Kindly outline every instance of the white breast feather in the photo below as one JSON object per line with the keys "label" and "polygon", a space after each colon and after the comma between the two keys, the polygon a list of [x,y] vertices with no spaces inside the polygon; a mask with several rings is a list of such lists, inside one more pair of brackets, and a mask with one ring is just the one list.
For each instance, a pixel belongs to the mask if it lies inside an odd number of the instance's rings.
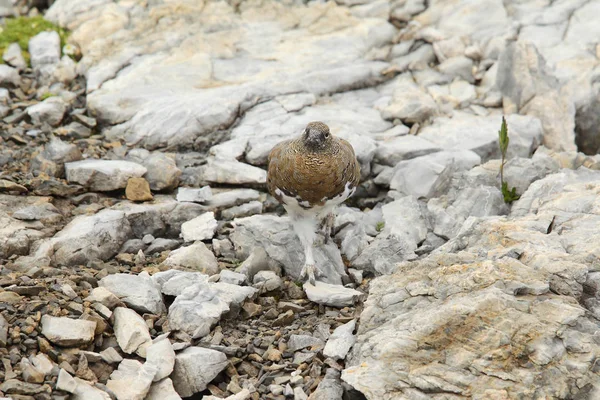
{"label": "white breast feather", "polygon": [[350,182],[346,183],[346,184],[343,192],[333,198],[329,199],[325,197],[321,200],[325,200],[324,205],[317,205],[307,209],[301,206],[308,206],[310,202],[304,201],[299,201],[296,197],[287,196],[281,189],[276,188],[275,193],[280,196],[284,207],[291,217],[312,217],[317,216],[318,219],[322,219],[328,214],[333,211],[334,208],[342,203],[355,193],[356,187],[350,189]]}

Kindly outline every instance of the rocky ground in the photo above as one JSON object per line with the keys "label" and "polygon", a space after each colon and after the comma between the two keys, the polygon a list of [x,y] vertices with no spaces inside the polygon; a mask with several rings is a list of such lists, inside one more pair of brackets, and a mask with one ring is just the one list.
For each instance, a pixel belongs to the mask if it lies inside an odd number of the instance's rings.
{"label": "rocky ground", "polygon": [[[30,66],[14,46],[5,52],[0,78],[0,397],[16,399],[343,399],[600,399],[600,171],[600,65],[600,1],[396,0],[282,1],[161,1],[57,0],[45,11],[46,2],[0,2],[2,15],[29,13],[35,4],[50,21],[70,30],[69,46],[61,48],[57,33],[43,32],[29,41]],[[354,197],[336,213],[334,240],[315,248],[315,259],[327,275],[315,286],[297,282],[304,255],[282,209],[265,190],[266,158],[273,144],[297,134],[311,120],[322,120],[354,146],[362,169],[362,184]],[[507,115],[510,143],[504,177],[521,197],[512,204],[505,203],[500,188],[498,132],[502,115]]]}

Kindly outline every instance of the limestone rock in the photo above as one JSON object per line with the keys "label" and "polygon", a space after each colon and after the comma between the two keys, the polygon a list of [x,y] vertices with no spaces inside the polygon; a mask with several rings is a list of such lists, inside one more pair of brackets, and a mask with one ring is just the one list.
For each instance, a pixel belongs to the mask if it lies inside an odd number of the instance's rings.
{"label": "limestone rock", "polygon": [[[130,309],[122,307],[117,307],[114,311],[114,328],[116,339],[121,349],[128,354],[137,353],[144,356],[146,355],[146,350],[152,343],[147,326],[143,318],[134,311]],[[154,375],[149,379],[153,380]]]}
{"label": "limestone rock", "polygon": [[5,87],[12,87],[20,85],[20,78],[18,70],[7,65],[0,65],[0,86]]}
{"label": "limestone rock", "polygon": [[[233,308],[239,307],[244,301],[256,294],[257,289],[223,283],[209,283],[204,275],[196,273],[201,278],[193,282],[186,278],[177,285],[179,293],[169,309],[169,324],[172,329],[182,330],[195,338],[206,336],[224,313],[228,312]],[[175,271],[163,286],[163,290],[166,290],[169,280],[186,273],[179,271]]]}
{"label": "limestone rock", "polygon": [[353,334],[356,324],[356,320],[353,320],[336,328],[329,338],[323,350],[323,354],[336,360],[344,360],[350,349],[354,345],[356,338]]}
{"label": "limestone rock", "polygon": [[50,341],[60,346],[76,346],[88,344],[94,339],[94,332],[96,328],[96,321],[78,320],[65,317],[53,317],[45,314],[42,318],[42,334]]}
{"label": "limestone rock", "polygon": [[[394,274],[378,278],[371,282],[369,296],[360,320],[357,339],[341,378],[369,398],[383,398],[393,391],[404,396],[425,396],[432,391],[448,391],[461,395],[489,397],[500,393],[509,397],[519,396],[533,388],[523,380],[531,378],[536,392],[544,396],[569,397],[569,386],[583,395],[589,393],[583,387],[596,381],[595,374],[585,366],[576,372],[561,366],[574,362],[586,364],[590,362],[585,355],[597,351],[598,344],[592,339],[597,329],[579,301],[590,266],[580,262],[594,251],[590,245],[599,236],[596,212],[588,213],[600,180],[600,173],[582,168],[576,171],[564,170],[533,182],[508,216],[469,217],[452,239],[421,260],[402,263]],[[487,357],[503,348],[521,348],[531,362],[526,366],[509,356]],[[444,344],[432,347],[425,353],[420,352],[416,343]],[[389,358],[391,347],[396,355]],[[393,386],[402,381],[402,387]],[[536,335],[523,334],[535,331]]]}
{"label": "limestone rock", "polygon": [[212,191],[209,185],[204,187],[196,189],[197,188],[189,188],[179,187],[177,194],[177,201],[183,202],[187,202],[206,203],[212,199]]}
{"label": "limestone rock", "polygon": [[200,241],[210,239],[213,237],[217,227],[217,223],[213,212],[207,212],[193,219],[182,224],[181,229],[181,236],[186,242],[193,241]]}
{"label": "limestone rock", "polygon": [[175,359],[175,353],[171,344],[168,338],[159,338],[146,348],[146,355],[147,363],[156,367],[156,372],[153,378],[153,382],[157,382],[169,376],[173,370]]}
{"label": "limestone rock", "polygon": [[150,277],[145,271],[138,275],[122,274],[115,274],[109,275],[101,279],[98,284],[117,296],[126,304],[130,307],[141,312],[146,312],[155,314],[159,314],[165,311],[165,306],[159,289]]}
{"label": "limestone rock", "polygon": [[22,51],[18,43],[14,42],[9,45],[4,52],[3,56],[3,60],[9,65],[15,68],[20,71],[24,70],[28,66],[22,54]]}
{"label": "limestone rock", "polygon": [[28,107],[26,110],[35,125],[42,125],[43,123],[47,123],[52,126],[57,126],[62,120],[67,108],[67,103],[60,97],[54,96],[48,98],[37,104]]}
{"label": "limestone rock", "polygon": [[308,283],[305,283],[303,287],[309,300],[310,300],[316,303],[334,307],[341,307],[350,306],[363,297],[363,293],[353,289],[346,288],[340,285],[334,285],[317,281],[315,286]]}
{"label": "limestone rock", "polygon": [[227,365],[227,357],[223,353],[213,350],[197,347],[189,347],[177,355],[174,370],[171,378],[176,391],[180,396],[187,397],[204,390],[207,386]]}
{"label": "limestone rock", "polygon": [[60,46],[60,37],[56,31],[46,31],[40,33],[29,40],[29,48],[28,48],[31,58],[31,64],[34,69],[42,67],[49,64],[55,64],[59,62],[61,53]]}
{"label": "limestone rock", "polygon": [[178,186],[180,177],[182,172],[176,165],[174,159],[162,153],[155,152],[143,160],[142,165],[147,169],[147,173],[143,176],[148,180],[151,189],[155,191],[172,190]]}
{"label": "limestone rock", "polygon": [[166,378],[158,382],[152,384],[148,393],[145,400],[182,400],[178,393],[174,389],[172,380],[170,378]]}
{"label": "limestone rock", "polygon": [[40,153],[32,160],[30,168],[34,173],[36,175],[42,172],[48,175],[56,177],[62,177],[64,174],[64,163],[81,160],[82,155],[78,147],[74,144],[65,142],[55,137],[53,137]]}
{"label": "limestone rock", "polygon": [[116,160],[93,160],[89,159],[65,164],[66,178],[70,183],[77,183],[87,187],[93,191],[110,191],[125,188],[129,179],[134,177],[139,178],[147,172],[146,168],[133,162]]}
{"label": "limestone rock", "polygon": [[407,135],[396,137],[384,142],[380,143],[375,154],[375,161],[385,165],[394,166],[400,161],[409,159],[440,151],[440,148],[435,144],[422,137],[422,135],[416,136]]}
{"label": "limestone rock", "polygon": [[125,359],[119,365],[118,369],[112,372],[109,379],[106,384],[107,388],[111,390],[119,399],[144,400],[150,388],[154,376],[158,367],[147,362],[142,365],[139,361],[129,359]]}
{"label": "limestone rock", "polygon": [[221,184],[232,184],[236,185],[245,184],[262,184],[266,183],[266,178],[267,174],[265,170],[246,164],[234,160],[220,159],[211,159],[204,168],[200,171],[201,181],[203,182]]}

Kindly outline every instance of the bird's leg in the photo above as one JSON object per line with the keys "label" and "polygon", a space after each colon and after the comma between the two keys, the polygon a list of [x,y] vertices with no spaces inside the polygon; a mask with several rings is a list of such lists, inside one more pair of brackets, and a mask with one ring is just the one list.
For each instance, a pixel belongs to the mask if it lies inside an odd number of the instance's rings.
{"label": "bird's leg", "polygon": [[320,275],[321,271],[316,267],[313,252],[313,245],[316,238],[316,221],[311,218],[304,218],[300,217],[298,218],[292,218],[292,225],[304,248],[305,262],[300,274],[301,279],[308,277],[309,282],[314,285],[315,283],[315,275]]}
{"label": "bird's leg", "polygon": [[300,278],[303,279],[307,277],[310,284],[315,285],[315,275],[322,272],[316,267],[313,254],[312,244],[304,246],[305,256],[305,263],[302,269],[300,274]]}
{"label": "bird's leg", "polygon": [[323,227],[324,239],[324,244],[327,244],[329,240],[333,231],[334,217],[334,216],[333,212],[330,212],[325,218]]}

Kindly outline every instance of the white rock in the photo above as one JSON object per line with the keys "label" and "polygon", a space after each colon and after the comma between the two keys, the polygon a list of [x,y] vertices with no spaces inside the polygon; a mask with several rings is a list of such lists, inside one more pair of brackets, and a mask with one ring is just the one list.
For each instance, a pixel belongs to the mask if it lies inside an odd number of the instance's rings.
{"label": "white rock", "polygon": [[534,44],[525,40],[519,40],[508,45],[499,58],[496,85],[504,96],[510,99],[520,112],[539,118],[544,128],[544,145],[552,149],[562,151],[576,151],[574,130],[575,122],[575,107],[572,99],[560,92],[560,88],[556,78],[552,74],[543,56]]}
{"label": "white rock", "polygon": [[208,283],[208,275],[197,272],[189,272],[173,269],[165,271],[159,272],[153,275],[152,278],[160,288],[161,292],[170,296],[178,296],[184,292],[189,287],[198,283],[203,284]]}
{"label": "white rock", "polygon": [[172,190],[178,186],[180,177],[182,172],[176,165],[174,158],[160,152],[154,152],[142,161],[141,164],[148,170],[144,176],[144,178],[149,182],[151,191]]}
{"label": "white rock", "polygon": [[77,76],[76,68],[76,64],[74,60],[68,56],[64,55],[56,66],[52,71],[51,81],[53,81],[65,84],[70,84]]}
{"label": "white rock", "polygon": [[281,268],[278,262],[271,258],[262,247],[255,247],[250,254],[236,270],[236,271],[245,275],[251,281],[256,273],[263,270],[269,270],[275,272],[279,276],[281,276]]}
{"label": "white rock", "polygon": [[465,50],[465,45],[460,37],[454,36],[447,39],[434,42],[433,45],[433,49],[439,61],[443,63],[448,59],[453,57],[462,56]]}
{"label": "white rock", "polygon": [[[421,138],[425,139],[446,150],[471,150],[478,154],[484,161],[494,158],[499,158],[498,133],[501,121],[501,115],[493,114],[486,116],[475,116],[462,111],[454,111],[451,118],[439,117],[430,125],[423,128],[419,134]],[[532,117],[515,115],[507,116],[507,123],[509,128],[510,142],[508,153],[508,159],[515,156],[528,157],[531,153],[541,142],[542,132],[541,125],[537,119]]]}
{"label": "white rock", "polygon": [[212,239],[217,228],[217,223],[213,212],[207,212],[195,218],[182,224],[181,229],[181,236],[186,242]]}
{"label": "white rock", "polygon": [[162,264],[173,268],[191,270],[200,272],[209,275],[213,275],[219,272],[218,263],[215,256],[207,247],[203,242],[197,242],[189,246],[184,246],[172,251]]}
{"label": "white rock", "polygon": [[94,160],[90,159],[65,164],[66,179],[71,183],[77,183],[87,187],[93,191],[109,191],[126,188],[128,179],[134,177],[141,177],[147,172],[146,168],[136,163],[118,160]]}
{"label": "white rock", "polygon": [[132,234],[131,226],[124,213],[117,210],[105,209],[94,215],[82,215],[76,217],[52,238],[41,243],[32,257],[39,259],[49,258],[54,265],[84,265],[91,260],[107,260],[117,254],[122,245]]}
{"label": "white rock", "polygon": [[287,344],[289,351],[294,352],[301,350],[305,348],[322,348],[325,344],[322,340],[316,337],[308,335],[303,335],[291,334]]}
{"label": "white rock", "polygon": [[260,194],[257,190],[251,189],[235,189],[214,193],[212,199],[208,202],[208,206],[212,209],[220,209],[235,206],[246,203],[252,201],[260,199]]}
{"label": "white rock", "polygon": [[122,350],[129,355],[135,352],[145,357],[145,352],[148,346],[150,346],[152,341],[146,324],[143,318],[134,311],[123,307],[117,307],[114,311],[114,330],[117,342]]}
{"label": "white rock", "polygon": [[56,31],[45,31],[38,34],[29,40],[29,51],[31,59],[31,64],[34,69],[49,64],[55,64],[59,62],[61,53],[60,44],[60,37]]}
{"label": "white rock", "polygon": [[375,161],[382,164],[392,166],[396,165],[399,161],[410,159],[439,151],[442,149],[435,143],[429,140],[421,135],[417,136],[409,135],[392,138],[384,142],[380,142],[375,154]]}
{"label": "white rock", "polygon": [[0,16],[3,17],[12,17],[16,16],[16,11],[13,7],[13,3],[9,0],[4,0],[0,1]]}
{"label": "white rock", "polygon": [[47,375],[51,373],[54,367],[53,363],[48,357],[48,356],[42,353],[39,353],[35,356],[30,357],[31,362],[36,369],[45,375]]}
{"label": "white rock", "polygon": [[56,382],[56,389],[70,393],[74,393],[77,387],[77,383],[73,377],[67,372],[61,368],[59,371],[58,378]]}
{"label": "white rock", "polygon": [[255,295],[257,290],[251,287],[240,286],[223,283],[198,282],[185,288],[181,294],[177,296],[175,300],[169,309],[168,319],[171,329],[182,330],[186,332],[195,338],[203,337],[210,333],[210,329],[217,323],[222,315],[227,312],[233,307],[238,307],[247,299]]}
{"label": "white rock", "polygon": [[99,287],[93,288],[88,296],[84,300],[91,302],[96,302],[100,303],[110,309],[112,309],[122,301],[105,287],[100,286]]}
{"label": "white rock", "polygon": [[123,359],[121,356],[114,347],[109,347],[99,353],[103,361],[110,364],[116,363],[120,363]]}
{"label": "white rock", "polygon": [[332,368],[328,368],[326,371],[325,376],[321,381],[315,391],[312,392],[309,398],[311,400],[320,400],[339,399],[343,398],[344,390],[340,378],[340,372]]}
{"label": "white rock", "polygon": [[153,342],[146,350],[146,357],[147,363],[156,367],[156,373],[153,379],[155,383],[169,376],[173,370],[175,359],[175,353],[170,341],[166,338],[161,338],[161,339]]}
{"label": "white rock", "polygon": [[101,279],[98,284],[117,296],[126,304],[130,307],[141,312],[146,312],[154,314],[160,314],[166,310],[159,288],[154,283],[152,279],[145,271],[138,275],[124,274],[115,274],[109,275]]}
{"label": "white rock", "polygon": [[111,396],[107,393],[91,385],[86,381],[78,378],[74,378],[77,384],[74,393],[70,396],[70,400],[112,400]]}
{"label": "white rock", "polygon": [[200,173],[202,181],[210,183],[242,185],[245,184],[262,184],[266,183],[267,172],[260,168],[243,163],[235,160],[221,159],[209,159],[206,165],[202,169]]}
{"label": "white rock", "polygon": [[316,102],[316,98],[314,94],[310,93],[295,93],[293,94],[278,96],[274,99],[288,112],[298,111],[302,109],[307,106],[312,105]]}
{"label": "white rock", "polygon": [[48,315],[44,315],[41,320],[42,328],[42,334],[51,342],[58,345],[67,347],[72,346],[76,346],[88,344],[94,339],[94,334],[96,327],[96,322],[94,321],[72,319],[67,317],[53,317]]}
{"label": "white rock", "polygon": [[231,284],[240,285],[241,285],[245,282],[247,278],[246,275],[236,272],[229,270],[225,269],[220,272],[220,277],[219,282],[223,282]]}
{"label": "white rock", "polygon": [[459,77],[470,83],[474,83],[475,80],[472,73],[473,64],[472,60],[462,55],[453,57],[446,60],[439,65],[438,68],[442,73],[449,75],[453,77]]}
{"label": "white rock", "polygon": [[20,82],[20,78],[19,71],[15,68],[13,68],[7,65],[0,65],[0,85],[5,86],[9,85],[10,86],[19,86]]}
{"label": "white rock", "polygon": [[[403,194],[412,195],[418,198],[423,197],[427,198],[438,197],[447,190],[453,175],[456,172],[468,170],[481,163],[481,157],[473,151],[467,150],[455,150],[453,151],[442,151],[398,163],[393,169],[389,184],[390,189],[398,191]],[[377,183],[385,183],[378,181],[379,177],[374,181]]]}
{"label": "white rock", "polygon": [[153,383],[145,399],[146,400],[181,400],[181,398],[175,390],[173,386],[172,380],[170,378],[166,378],[158,382]]}
{"label": "white rock", "polygon": [[81,400],[111,400],[111,397],[105,392],[92,386],[87,382],[78,378],[74,378],[61,367],[56,384],[56,389],[71,393],[70,399]]}
{"label": "white rock", "polygon": [[190,347],[177,354],[174,371],[171,377],[175,389],[180,396],[185,397],[191,396],[195,393],[205,390],[207,386],[227,365],[227,359],[226,355],[218,351],[197,347]]}
{"label": "white rock", "polygon": [[254,287],[259,288],[263,292],[267,292],[279,289],[283,286],[283,281],[275,272],[271,271],[259,271],[254,275],[253,279]]}
{"label": "white rock", "polygon": [[309,283],[305,283],[303,287],[309,300],[319,304],[335,307],[341,307],[350,306],[364,296],[363,293],[356,290],[344,287],[340,285],[335,285],[317,281],[315,286]]}
{"label": "white rock", "polygon": [[[386,236],[391,235],[399,238],[407,244],[407,250],[412,251],[416,250],[419,244],[425,240],[428,230],[428,223],[424,217],[421,210],[421,206],[414,196],[407,196],[382,206],[383,220],[385,224],[382,234]],[[425,208],[424,202],[422,207]]]}
{"label": "white rock", "polygon": [[263,203],[258,201],[252,201],[247,203],[227,209],[223,210],[221,213],[221,218],[224,220],[231,220],[236,218],[240,218],[258,214],[261,214],[263,210]]}
{"label": "white rock", "polygon": [[328,340],[322,353],[327,357],[337,360],[343,360],[346,356],[357,339],[353,334],[356,324],[356,320],[351,321],[342,325],[335,329]]}
{"label": "white rock", "polygon": [[47,123],[52,126],[57,126],[62,120],[67,108],[67,103],[60,97],[56,96],[52,96],[34,105],[27,107],[26,111],[31,118],[33,123],[36,125],[42,125],[43,123]]}
{"label": "white rock", "polygon": [[398,77],[392,82],[393,94],[392,98],[389,104],[381,109],[381,113],[383,118],[390,120],[398,118],[405,123],[422,123],[434,115],[437,111],[438,107],[429,94],[414,83],[412,77],[408,74],[403,74]]}
{"label": "white rock", "polygon": [[177,201],[184,202],[206,203],[212,199],[212,191],[210,186],[205,186],[201,188],[191,188],[179,187],[177,194]]}
{"label": "white rock", "polygon": [[109,379],[106,384],[107,388],[111,390],[116,395],[118,399],[143,400],[145,399],[157,370],[156,366],[147,362],[143,364],[136,360],[126,359],[119,364],[118,369],[112,372]]}

